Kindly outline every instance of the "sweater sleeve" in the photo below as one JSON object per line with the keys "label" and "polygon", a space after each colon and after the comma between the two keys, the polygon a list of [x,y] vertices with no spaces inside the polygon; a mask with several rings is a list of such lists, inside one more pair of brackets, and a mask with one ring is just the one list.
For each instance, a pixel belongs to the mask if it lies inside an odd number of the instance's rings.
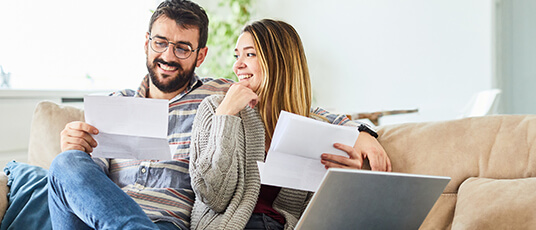
{"label": "sweater sleeve", "polygon": [[233,195],[237,185],[238,177],[238,164],[239,162],[238,155],[234,152],[241,148],[236,147],[244,137],[238,133],[242,126],[240,117],[229,115],[215,115],[215,111],[222,98],[221,96],[212,96],[203,100],[198,109],[193,125],[190,152],[190,165],[189,169],[192,187],[196,195],[196,199],[199,199],[214,211],[219,212],[225,211]]}

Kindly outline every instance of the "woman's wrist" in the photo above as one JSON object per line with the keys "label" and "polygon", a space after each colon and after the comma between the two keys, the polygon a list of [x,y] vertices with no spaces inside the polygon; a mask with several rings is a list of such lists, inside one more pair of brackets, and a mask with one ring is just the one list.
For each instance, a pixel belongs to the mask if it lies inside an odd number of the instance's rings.
{"label": "woman's wrist", "polygon": [[358,126],[358,131],[361,132],[365,132],[369,134],[375,138],[378,138],[378,134],[368,126],[364,124],[360,124],[359,128]]}

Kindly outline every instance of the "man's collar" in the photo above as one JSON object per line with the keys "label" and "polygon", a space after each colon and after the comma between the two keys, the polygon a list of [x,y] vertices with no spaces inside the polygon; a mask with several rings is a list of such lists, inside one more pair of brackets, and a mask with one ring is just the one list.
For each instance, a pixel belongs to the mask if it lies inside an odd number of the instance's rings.
{"label": "man's collar", "polygon": [[[188,84],[188,86],[180,93],[176,96],[170,100],[170,103],[175,101],[179,99],[196,88],[202,85],[203,83],[198,76],[194,73],[193,76]],[[149,75],[147,74],[142,81],[142,82],[138,89],[135,97],[139,97],[146,98],[149,91],[150,79]]]}
{"label": "man's collar", "polygon": [[143,79],[140,86],[139,87],[135,96],[135,97],[139,97],[146,98],[147,94],[147,93],[149,90],[149,85],[150,83],[149,76],[147,73]]}
{"label": "man's collar", "polygon": [[199,78],[194,72],[193,75],[193,76],[187,86],[186,89],[181,92],[173,98],[169,100],[170,103],[174,102],[178,100],[196,88],[202,85],[203,84]]}

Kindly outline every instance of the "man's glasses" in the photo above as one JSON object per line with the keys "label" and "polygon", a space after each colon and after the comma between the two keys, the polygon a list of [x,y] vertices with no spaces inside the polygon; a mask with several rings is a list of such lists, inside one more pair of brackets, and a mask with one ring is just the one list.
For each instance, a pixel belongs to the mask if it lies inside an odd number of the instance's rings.
{"label": "man's glasses", "polygon": [[182,59],[186,59],[190,57],[193,52],[195,52],[200,49],[199,47],[196,49],[192,49],[190,45],[181,42],[173,43],[164,38],[154,37],[149,37],[151,49],[157,53],[161,53],[165,52],[168,48],[169,44],[173,44],[175,48],[174,49],[174,53],[177,58]]}

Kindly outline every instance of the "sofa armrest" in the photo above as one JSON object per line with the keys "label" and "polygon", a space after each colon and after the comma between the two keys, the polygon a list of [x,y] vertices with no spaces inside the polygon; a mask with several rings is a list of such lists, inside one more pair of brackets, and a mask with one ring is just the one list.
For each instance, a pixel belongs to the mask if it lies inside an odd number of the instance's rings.
{"label": "sofa armrest", "polygon": [[74,121],[84,121],[84,114],[83,110],[72,106],[63,105],[59,105],[53,102],[47,101],[42,101],[37,105],[33,115],[30,133],[28,151],[28,163],[48,169],[53,159],[61,152],[60,139],[60,134],[67,123]]}
{"label": "sofa armrest", "polygon": [[0,223],[3,218],[8,206],[9,201],[8,200],[9,187],[7,186],[8,178],[5,174],[4,172],[0,172]]}

